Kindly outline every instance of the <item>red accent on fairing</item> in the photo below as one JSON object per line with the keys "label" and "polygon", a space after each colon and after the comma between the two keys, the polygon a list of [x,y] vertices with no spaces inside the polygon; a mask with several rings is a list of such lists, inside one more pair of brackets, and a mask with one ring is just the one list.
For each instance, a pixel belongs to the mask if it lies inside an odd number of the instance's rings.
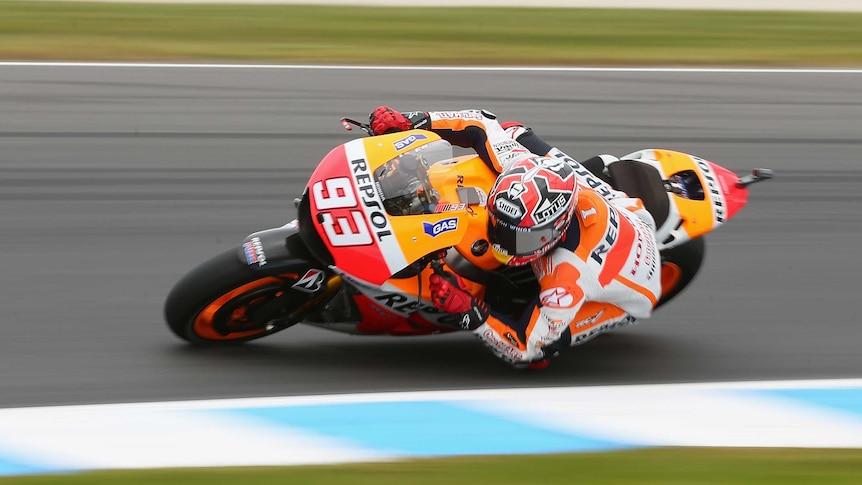
{"label": "red accent on fairing", "polygon": [[442,326],[425,319],[420,313],[413,313],[408,319],[412,328],[412,332],[398,335],[415,335],[435,333],[448,333],[458,330],[450,326]]}
{"label": "red accent on fairing", "polygon": [[711,162],[707,162],[717,177],[727,204],[727,220],[731,219],[747,202],[748,192],[747,188],[737,186],[739,178],[735,173],[721,166]]}
{"label": "red accent on fairing", "polygon": [[[371,281],[383,281],[391,275],[385,258],[378,244],[372,227],[365,217],[362,207],[361,196],[358,191],[350,162],[347,158],[346,147],[342,145],[330,151],[320,162],[307,183],[310,201],[310,211],[315,228],[334,259],[337,266],[349,274]],[[320,210],[313,189],[316,183],[344,177],[351,179],[350,186],[357,202],[350,208],[342,207]],[[321,213],[327,213],[335,221],[336,232],[341,230],[338,226],[339,221],[345,221],[349,231],[357,231],[356,223],[353,212],[362,213],[361,217],[366,223],[363,230],[370,231],[370,242],[362,245],[349,245],[333,246],[319,218]],[[340,187],[335,195],[345,197],[344,189]]]}
{"label": "red accent on fairing", "polygon": [[446,327],[435,324],[426,320],[419,313],[413,313],[408,317],[394,312],[379,304],[364,294],[356,294],[353,298],[362,317],[362,322],[357,325],[357,330],[364,334],[378,335],[385,334],[396,336],[426,335],[434,333],[443,333],[455,331],[454,327]]}

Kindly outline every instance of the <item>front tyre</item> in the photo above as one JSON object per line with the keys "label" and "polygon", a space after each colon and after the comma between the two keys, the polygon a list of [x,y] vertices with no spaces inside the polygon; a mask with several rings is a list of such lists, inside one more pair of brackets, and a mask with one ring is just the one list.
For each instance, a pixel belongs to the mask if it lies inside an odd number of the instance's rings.
{"label": "front tyre", "polygon": [[263,337],[284,329],[300,321],[302,313],[322,297],[293,289],[293,285],[312,267],[310,263],[298,260],[292,263],[266,268],[255,269],[240,260],[237,249],[233,248],[204,262],[181,279],[170,292],[165,303],[164,311],[167,324],[176,336],[195,344],[215,345],[236,344]]}

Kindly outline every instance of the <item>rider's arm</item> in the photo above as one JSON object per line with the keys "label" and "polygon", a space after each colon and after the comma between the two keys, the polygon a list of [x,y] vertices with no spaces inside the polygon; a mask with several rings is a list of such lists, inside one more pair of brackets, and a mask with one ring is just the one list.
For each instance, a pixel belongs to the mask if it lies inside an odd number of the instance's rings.
{"label": "rider's arm", "polygon": [[[573,167],[579,178],[579,183],[594,190],[608,200],[619,198],[628,198],[628,195],[615,189],[574,159],[542,139],[529,128],[516,122],[507,122],[501,125],[494,114],[484,110],[471,109],[456,111],[419,111],[400,113],[405,118],[404,127],[422,129],[433,131],[454,145],[474,149],[490,168],[500,172],[510,164],[530,154],[562,159]],[[609,155],[601,155],[602,160],[607,164],[617,159]]]}
{"label": "rider's arm", "polygon": [[533,153],[509,136],[497,120],[495,115],[486,110],[470,109],[468,110],[450,111],[408,112],[403,114],[410,122],[413,127],[432,131],[454,145],[466,148],[472,148],[486,164],[496,172],[500,172],[513,162]]}
{"label": "rider's arm", "polygon": [[[506,128],[507,134],[525,147],[532,153],[553,158],[558,158],[564,160],[572,166],[579,178],[579,183],[594,190],[608,200],[619,198],[628,198],[627,194],[614,188],[573,158],[541,138],[530,128],[515,122],[505,122],[502,126]],[[610,155],[600,155],[601,161],[605,164],[619,160]]]}
{"label": "rider's arm", "polygon": [[571,345],[571,333],[569,326],[586,300],[585,295],[579,285],[580,273],[572,265],[559,265],[540,279],[540,293],[534,304],[522,316],[518,321],[512,321],[493,312],[484,324],[472,331],[499,357],[510,363],[519,363],[530,362],[554,356]]}
{"label": "rider's arm", "polygon": [[539,281],[543,290],[518,321],[514,321],[492,310],[478,295],[474,295],[462,279],[454,274],[436,269],[434,274],[430,276],[430,296],[435,307],[445,312],[459,315],[459,325],[466,330],[470,330],[484,342],[497,356],[510,363],[524,363],[538,360],[555,355],[558,350],[545,355],[543,347],[562,339],[561,349],[569,345],[570,339],[566,340],[563,333],[584,301],[584,294],[579,289],[579,273],[572,266],[560,267]]}

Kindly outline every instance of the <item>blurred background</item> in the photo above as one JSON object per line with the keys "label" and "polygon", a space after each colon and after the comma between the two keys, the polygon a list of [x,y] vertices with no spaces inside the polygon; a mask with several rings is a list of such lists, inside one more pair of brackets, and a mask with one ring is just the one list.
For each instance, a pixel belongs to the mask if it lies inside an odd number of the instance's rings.
{"label": "blurred background", "polygon": [[[460,7],[377,8],[353,6],[9,2],[0,4],[0,247],[2,330],[0,341],[0,407],[386,391],[856,377],[862,368],[856,282],[862,270],[862,201],[859,156],[862,146],[862,12]],[[363,119],[380,103],[405,111],[482,108],[524,123],[578,160],[604,152],[620,156],[649,146],[693,153],[743,174],[757,165],[776,169],[776,180],[752,187],[749,205],[729,224],[707,238],[707,259],[695,283],[677,300],[640,325],[606,335],[559,358],[545,373],[517,373],[492,357],[469,334],[404,339],[348,336],[300,326],[243,347],[197,350],[176,339],[163,324],[162,305],[171,286],[197,263],[238,244],[251,232],[284,224],[296,215],[292,205],[316,164],[331,148],[357,136],[340,128],[341,116]],[[61,65],[65,62],[133,62],[137,65]]]}

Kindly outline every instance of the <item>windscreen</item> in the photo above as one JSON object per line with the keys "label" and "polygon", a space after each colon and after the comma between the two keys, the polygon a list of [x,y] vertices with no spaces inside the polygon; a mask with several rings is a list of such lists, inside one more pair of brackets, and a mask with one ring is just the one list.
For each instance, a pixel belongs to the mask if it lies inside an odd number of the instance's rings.
{"label": "windscreen", "polygon": [[451,159],[453,155],[452,146],[444,140],[437,140],[406,152],[391,160],[375,170],[374,177],[379,186],[383,199],[384,206],[388,213],[395,216],[433,213],[439,199],[439,193],[430,183],[426,170],[435,162]]}

